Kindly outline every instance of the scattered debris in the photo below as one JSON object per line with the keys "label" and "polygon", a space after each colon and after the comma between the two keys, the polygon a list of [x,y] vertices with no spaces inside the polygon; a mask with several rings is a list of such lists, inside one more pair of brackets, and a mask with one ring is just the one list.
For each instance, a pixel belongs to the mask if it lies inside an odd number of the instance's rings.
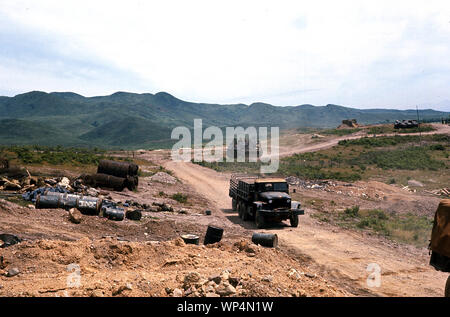
{"label": "scattered debris", "polygon": [[0,247],[3,248],[8,247],[21,242],[22,240],[18,237],[14,235],[10,234],[0,234],[0,242],[1,240]]}
{"label": "scattered debris", "polygon": [[440,189],[430,191],[426,190],[424,191],[426,192],[433,195],[439,196],[450,197],[450,188],[444,188]]}
{"label": "scattered debris", "polygon": [[9,277],[13,277],[19,274],[20,272],[20,270],[18,268],[14,267],[15,268],[11,268],[7,271],[6,276]]}

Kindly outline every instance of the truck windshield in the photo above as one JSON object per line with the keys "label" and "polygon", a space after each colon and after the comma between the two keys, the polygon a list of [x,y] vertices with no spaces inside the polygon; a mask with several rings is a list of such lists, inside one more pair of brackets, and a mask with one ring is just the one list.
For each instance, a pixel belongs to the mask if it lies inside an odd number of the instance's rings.
{"label": "truck windshield", "polygon": [[263,191],[268,191],[283,192],[288,190],[287,183],[263,183],[262,185],[261,183],[260,190]]}

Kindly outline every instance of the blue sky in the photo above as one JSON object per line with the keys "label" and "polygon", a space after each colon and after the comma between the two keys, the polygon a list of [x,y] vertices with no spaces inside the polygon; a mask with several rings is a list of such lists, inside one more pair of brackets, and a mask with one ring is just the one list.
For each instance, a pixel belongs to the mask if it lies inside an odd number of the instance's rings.
{"label": "blue sky", "polygon": [[305,104],[323,105],[331,103],[361,108],[432,108],[450,111],[450,1],[445,1],[243,1],[41,1],[0,0],[0,94],[9,96],[33,90],[52,91],[72,91],[87,96],[110,94],[117,91],[150,92],[166,91],[184,100],[217,103],[250,103],[259,101],[281,106]]}

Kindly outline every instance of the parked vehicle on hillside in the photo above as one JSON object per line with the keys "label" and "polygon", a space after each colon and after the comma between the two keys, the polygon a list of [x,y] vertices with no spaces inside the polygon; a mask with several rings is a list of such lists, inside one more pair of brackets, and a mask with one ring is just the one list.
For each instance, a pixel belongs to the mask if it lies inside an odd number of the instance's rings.
{"label": "parked vehicle on hillside", "polygon": [[415,120],[404,120],[402,121],[396,120],[394,124],[394,128],[397,129],[414,128],[415,128],[419,127],[419,123]]}
{"label": "parked vehicle on hillside", "polygon": [[239,175],[236,174],[231,176],[230,182],[229,195],[232,199],[232,205],[233,211],[238,211],[239,216],[243,221],[254,219],[257,228],[263,228],[274,222],[278,222],[289,219],[290,223],[292,227],[297,227],[299,222],[298,216],[304,214],[304,209],[302,211],[300,202],[292,201],[289,192],[289,187],[285,179],[279,178],[261,178],[257,176]]}

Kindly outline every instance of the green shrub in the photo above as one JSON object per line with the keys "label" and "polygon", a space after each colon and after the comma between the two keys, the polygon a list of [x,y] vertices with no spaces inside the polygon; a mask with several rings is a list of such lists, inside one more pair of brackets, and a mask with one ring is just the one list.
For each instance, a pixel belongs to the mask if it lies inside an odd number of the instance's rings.
{"label": "green shrub", "polygon": [[359,213],[359,206],[355,206],[351,208],[346,208],[344,212],[347,216],[353,217],[357,217]]}
{"label": "green shrub", "polygon": [[176,193],[171,196],[171,198],[179,202],[180,203],[186,203],[188,199],[188,196],[181,193]]}

